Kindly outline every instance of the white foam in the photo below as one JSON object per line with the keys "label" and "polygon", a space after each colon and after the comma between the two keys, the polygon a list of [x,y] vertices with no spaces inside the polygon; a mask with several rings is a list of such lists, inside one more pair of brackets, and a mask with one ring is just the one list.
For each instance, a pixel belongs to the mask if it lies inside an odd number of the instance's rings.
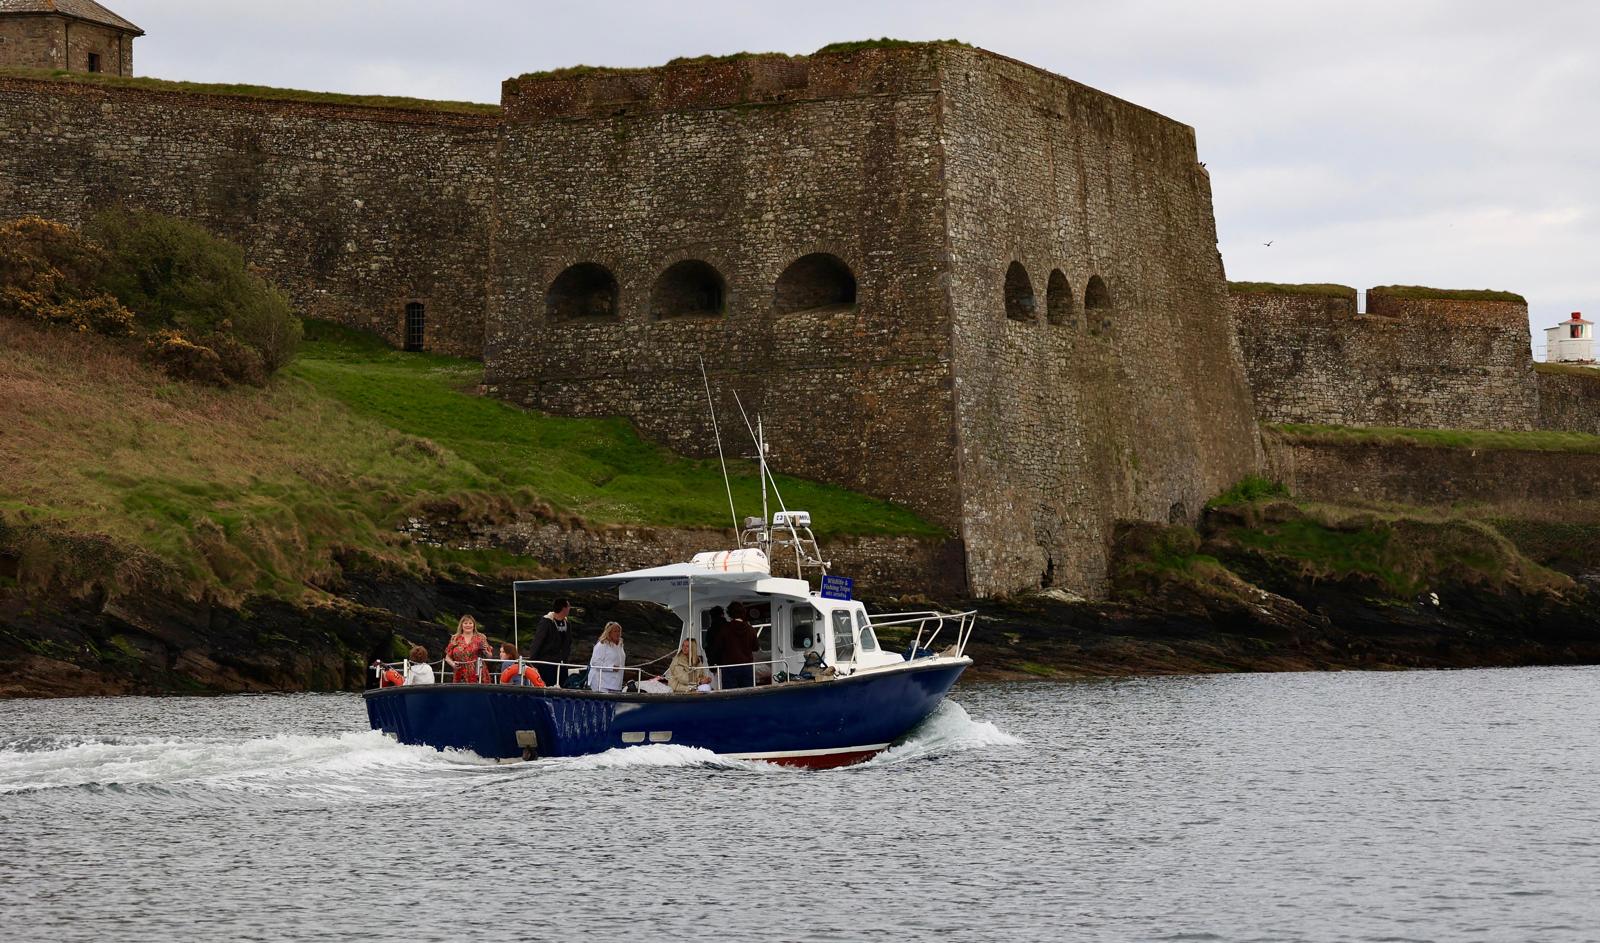
{"label": "white foam", "polygon": [[974,720],[959,703],[946,700],[904,739],[865,763],[864,767],[882,766],[975,750],[1021,745],[1023,740],[1001,730],[991,722]]}
{"label": "white foam", "polygon": [[539,763],[565,770],[599,770],[637,768],[714,768],[755,770],[763,765],[729,758],[704,749],[671,744],[648,744],[637,746],[613,748],[602,753],[586,756],[548,759]]}
{"label": "white foam", "polygon": [[18,749],[0,749],[0,793],[56,788],[195,783],[224,786],[268,778],[291,778],[310,774],[336,783],[354,773],[414,771],[426,767],[476,765],[486,762],[469,755],[439,753],[429,748],[403,746],[375,731],[326,736],[286,735],[240,740],[213,738],[64,738],[50,749],[35,740]]}

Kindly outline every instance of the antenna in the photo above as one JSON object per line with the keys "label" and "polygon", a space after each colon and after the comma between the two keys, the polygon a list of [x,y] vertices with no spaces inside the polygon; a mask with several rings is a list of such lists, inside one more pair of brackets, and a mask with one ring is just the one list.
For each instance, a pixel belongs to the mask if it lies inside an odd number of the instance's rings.
{"label": "antenna", "polygon": [[[765,488],[769,480],[780,507],[784,512],[788,510],[772,473],[766,461],[764,442],[764,432],[758,433],[757,429],[752,426],[736,390],[734,398],[751,438],[756,442],[760,453],[760,462],[759,466],[762,479],[763,495],[763,511],[765,515]],[[762,421],[758,415],[758,424]]]}
{"label": "antenna", "polygon": [[708,410],[713,428],[721,469],[729,504],[733,535],[735,543],[739,543],[739,523],[731,491],[731,483],[728,476],[720,435],[720,430],[716,416],[707,374],[702,356],[698,358],[708,405]]}

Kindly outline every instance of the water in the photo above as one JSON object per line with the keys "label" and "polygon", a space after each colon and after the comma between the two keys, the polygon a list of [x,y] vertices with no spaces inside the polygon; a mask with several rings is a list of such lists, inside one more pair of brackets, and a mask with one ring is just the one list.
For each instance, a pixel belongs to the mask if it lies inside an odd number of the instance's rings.
{"label": "water", "polygon": [[904,745],[861,767],[819,774],[723,760],[683,747],[653,746],[591,758],[499,766],[397,745],[366,730],[360,698],[342,695],[0,702],[0,939],[13,940],[685,939],[1206,940],[1592,940],[1600,937],[1600,795],[1600,669],[1535,669],[1436,673],[1255,675],[967,686]]}

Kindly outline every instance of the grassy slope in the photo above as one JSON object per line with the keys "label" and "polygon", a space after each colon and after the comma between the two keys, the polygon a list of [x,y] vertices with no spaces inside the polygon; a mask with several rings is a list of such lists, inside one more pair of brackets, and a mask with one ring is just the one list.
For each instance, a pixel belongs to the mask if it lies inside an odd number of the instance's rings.
{"label": "grassy slope", "polygon": [[[428,565],[422,551],[397,536],[394,525],[428,500],[452,496],[470,505],[543,503],[595,522],[724,526],[727,502],[714,463],[687,461],[641,441],[620,421],[567,420],[540,416],[457,391],[477,382],[479,366],[469,361],[396,353],[354,334],[325,330],[269,389],[212,390],[170,381],[144,367],[128,349],[112,342],[7,321],[0,350],[0,518],[0,538],[23,550],[25,572],[71,571],[73,545],[39,533],[101,534],[156,557],[177,588],[236,601],[252,591],[295,598],[308,583],[332,572],[335,551],[350,548],[420,573]],[[833,533],[935,533],[935,529],[903,510],[837,489],[791,481],[785,489],[792,506],[808,505]],[[754,479],[746,474],[738,483],[745,509],[753,508]]]}

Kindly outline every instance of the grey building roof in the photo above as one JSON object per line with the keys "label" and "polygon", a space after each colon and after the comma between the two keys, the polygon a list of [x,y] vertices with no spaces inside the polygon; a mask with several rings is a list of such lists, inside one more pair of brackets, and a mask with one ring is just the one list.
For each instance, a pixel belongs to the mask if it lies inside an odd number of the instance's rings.
{"label": "grey building roof", "polygon": [[114,13],[94,0],[0,0],[0,14],[56,15],[78,19],[106,26],[144,36],[144,31],[136,25]]}

